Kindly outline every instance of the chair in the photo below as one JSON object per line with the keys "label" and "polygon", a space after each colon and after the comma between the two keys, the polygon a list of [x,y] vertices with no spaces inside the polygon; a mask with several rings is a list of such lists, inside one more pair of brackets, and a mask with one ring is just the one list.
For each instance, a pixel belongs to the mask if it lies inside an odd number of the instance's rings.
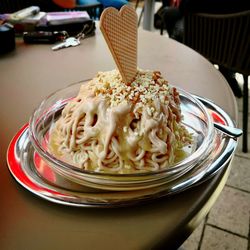
{"label": "chair", "polygon": [[[142,9],[139,16],[138,22],[138,26],[139,28],[142,18],[142,17],[144,10],[144,0],[143,2]],[[136,0],[135,6],[135,10],[137,10],[138,6],[139,8],[140,0]]]}
{"label": "chair", "polygon": [[97,1],[93,1],[93,3],[91,4],[77,4],[74,9],[74,10],[79,11],[87,11],[90,17],[91,18],[95,20],[99,20],[101,14],[103,10],[103,5]]}
{"label": "chair", "polygon": [[248,151],[247,137],[248,129],[248,77],[250,74],[250,10],[232,14],[225,14],[221,15],[199,13],[186,15],[184,19],[184,44],[185,44],[201,54],[213,63],[226,68],[235,72],[242,73],[244,81],[243,90],[243,143],[242,148],[244,153]]}

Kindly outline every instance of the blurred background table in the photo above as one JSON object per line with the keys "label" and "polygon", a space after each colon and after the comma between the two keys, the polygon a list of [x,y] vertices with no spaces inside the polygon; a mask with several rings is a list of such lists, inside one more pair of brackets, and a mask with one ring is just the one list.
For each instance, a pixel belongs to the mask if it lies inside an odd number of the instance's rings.
{"label": "blurred background table", "polygon": [[[82,41],[80,46],[61,50],[53,52],[50,45],[25,45],[21,39],[17,40],[16,50],[0,58],[1,91],[0,108],[1,137],[0,144],[1,151],[0,182],[0,244],[2,250],[17,249],[62,249],[115,249],[152,249],[156,248],[167,249],[179,246],[205,216],[219,195],[224,185],[230,170],[230,165],[208,181],[198,186],[177,195],[167,197],[141,205],[125,208],[104,209],[68,207],[48,202],[33,195],[15,182],[8,170],[6,160],[6,153],[9,142],[14,135],[29,119],[30,114],[45,97],[56,90],[78,81],[94,77],[97,71],[112,70],[115,66],[108,49],[99,31],[95,36]],[[160,70],[169,82],[190,92],[210,99],[223,108],[233,119],[237,120],[237,111],[235,99],[227,83],[223,77],[210,63],[197,53],[185,46],[173,40],[148,32],[139,30],[138,67],[145,69]]]}

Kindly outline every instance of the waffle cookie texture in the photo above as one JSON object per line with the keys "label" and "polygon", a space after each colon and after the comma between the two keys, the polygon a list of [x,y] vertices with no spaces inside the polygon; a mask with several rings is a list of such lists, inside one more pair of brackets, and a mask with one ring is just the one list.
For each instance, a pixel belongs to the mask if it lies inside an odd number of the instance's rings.
{"label": "waffle cookie texture", "polygon": [[137,70],[137,16],[135,10],[131,6],[125,5],[119,11],[114,8],[108,8],[103,11],[100,21],[100,28],[111,52],[116,64],[125,83],[130,83],[134,78],[136,74]]}

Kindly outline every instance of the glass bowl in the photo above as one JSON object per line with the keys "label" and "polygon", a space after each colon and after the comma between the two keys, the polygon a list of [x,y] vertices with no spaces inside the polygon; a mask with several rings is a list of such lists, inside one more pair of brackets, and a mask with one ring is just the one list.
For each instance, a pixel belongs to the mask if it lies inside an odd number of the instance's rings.
{"label": "glass bowl", "polygon": [[71,85],[52,94],[45,99],[32,114],[29,124],[29,136],[32,144],[35,150],[50,167],[63,177],[79,184],[98,189],[118,191],[136,190],[150,188],[159,186],[178,178],[194,167],[198,164],[202,164],[208,157],[213,148],[215,136],[215,131],[212,120],[206,108],[200,101],[181,89],[177,88],[178,92],[180,93],[181,107],[183,118],[182,124],[193,134],[193,143],[185,148],[188,154],[188,156],[179,162],[167,168],[155,171],[124,174],[114,173],[109,173],[89,171],[81,169],[62,161],[51,154],[48,150],[48,142],[50,129],[60,116],[63,108],[69,101],[77,96],[81,85],[88,81],[83,81]]}

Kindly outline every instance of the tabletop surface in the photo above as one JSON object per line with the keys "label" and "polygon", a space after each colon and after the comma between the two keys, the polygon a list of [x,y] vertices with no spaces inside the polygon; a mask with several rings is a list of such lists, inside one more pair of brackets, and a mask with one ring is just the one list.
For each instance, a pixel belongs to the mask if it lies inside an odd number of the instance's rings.
{"label": "tabletop surface", "polygon": [[[222,172],[208,181],[196,187],[179,194],[141,205],[124,208],[101,209],[95,208],[80,208],[68,207],[48,202],[33,195],[16,183],[9,173],[6,162],[6,153],[9,142],[15,134],[29,119],[31,113],[44,98],[51,93],[72,83],[94,77],[98,71],[104,71],[114,69],[115,65],[103,38],[98,30],[95,36],[82,41],[80,46],[61,50],[53,52],[49,45],[27,45],[17,39],[16,50],[6,55],[0,57],[0,113],[1,135],[0,146],[1,150],[0,183],[0,241],[1,249],[112,249],[117,245],[121,249],[151,249],[174,240],[177,233],[181,234],[194,220],[202,209],[212,198],[214,193],[218,192],[218,185],[225,176]],[[165,78],[171,83],[182,88],[187,91],[210,99],[223,108],[233,119],[237,120],[237,113],[235,99],[223,76],[205,59],[192,50],[181,44],[170,39],[148,32],[140,30],[139,35],[138,67],[145,69],[160,70]]]}

